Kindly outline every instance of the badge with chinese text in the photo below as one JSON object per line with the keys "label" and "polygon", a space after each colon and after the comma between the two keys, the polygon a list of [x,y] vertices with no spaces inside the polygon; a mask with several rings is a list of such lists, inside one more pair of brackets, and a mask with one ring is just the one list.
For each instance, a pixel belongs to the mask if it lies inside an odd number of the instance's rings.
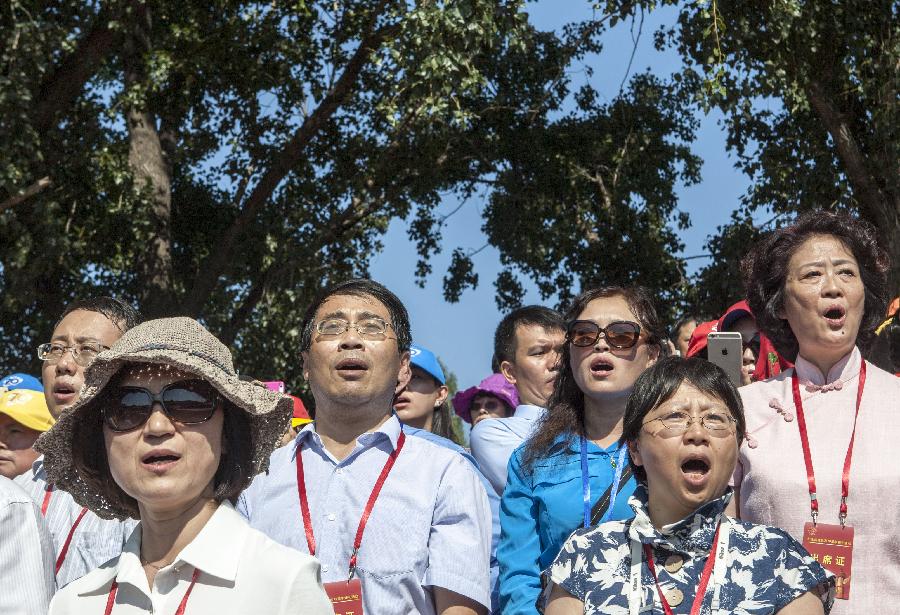
{"label": "badge with chinese text", "polygon": [[835,598],[849,600],[851,577],[852,553],[854,534],[853,528],[848,525],[844,526],[819,523],[815,525],[807,521],[804,527],[803,545],[809,552],[813,558],[836,576],[836,587]]}
{"label": "badge with chinese text", "polygon": [[324,584],[324,588],[333,605],[335,615],[363,615],[362,593],[360,580],[357,578],[347,581],[339,581]]}

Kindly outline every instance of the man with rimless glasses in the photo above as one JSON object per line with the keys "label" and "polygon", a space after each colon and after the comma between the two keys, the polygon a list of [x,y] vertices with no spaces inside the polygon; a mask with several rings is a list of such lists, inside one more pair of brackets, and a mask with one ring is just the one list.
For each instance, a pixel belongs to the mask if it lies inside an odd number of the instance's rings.
{"label": "man with rimless glasses", "polygon": [[[100,352],[107,350],[128,330],[140,322],[141,315],[125,302],[107,297],[99,297],[74,302],[68,306],[55,326],[49,342],[41,344],[37,350],[38,357],[43,361],[42,378],[48,409],[55,419],[76,402],[84,379],[84,370]],[[14,479],[32,498],[40,509],[51,535],[55,551],[57,586],[62,587],[119,554],[136,521],[105,520],[77,504],[67,492],[56,489],[48,483],[42,456],[35,461],[30,470]]]}
{"label": "man with rimless glasses", "polygon": [[[381,284],[366,280],[351,280],[326,289],[306,311],[301,341],[303,372],[315,400],[315,420],[301,430],[293,444],[274,451],[268,474],[260,475],[240,497],[238,507],[253,526],[283,544],[316,556],[322,563],[322,579],[338,613],[381,615],[419,613],[468,615],[487,612],[490,605],[489,552],[491,541],[491,514],[485,490],[473,466],[457,453],[419,437],[406,437],[392,408],[394,396],[410,381],[410,332],[408,314],[399,299]],[[354,606],[340,599],[361,595]]]}

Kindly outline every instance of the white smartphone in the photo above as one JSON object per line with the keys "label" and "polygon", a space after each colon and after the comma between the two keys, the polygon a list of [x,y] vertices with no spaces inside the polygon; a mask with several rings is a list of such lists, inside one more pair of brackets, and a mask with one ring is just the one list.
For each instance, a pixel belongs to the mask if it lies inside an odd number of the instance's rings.
{"label": "white smartphone", "polygon": [[710,332],[707,337],[708,359],[723,369],[728,376],[737,387],[741,386],[741,377],[743,346],[742,337],[739,332]]}

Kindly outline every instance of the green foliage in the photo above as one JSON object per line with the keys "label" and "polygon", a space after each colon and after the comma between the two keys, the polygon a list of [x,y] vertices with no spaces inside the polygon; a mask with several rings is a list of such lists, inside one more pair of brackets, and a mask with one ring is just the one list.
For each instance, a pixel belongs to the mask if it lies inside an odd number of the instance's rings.
{"label": "green foliage", "polygon": [[[50,327],[67,302],[83,295],[112,294],[141,305],[149,315],[186,314],[197,316],[234,349],[243,371],[259,378],[286,380],[291,391],[303,387],[297,352],[300,321],[309,297],[327,283],[364,273],[392,218],[413,216],[410,232],[422,255],[421,276],[441,238],[431,212],[445,191],[473,174],[468,162],[452,155],[490,97],[484,73],[505,49],[516,45],[526,20],[518,0],[410,3],[397,0],[312,1],[295,3],[219,1],[72,2],[55,5],[17,0],[0,9],[0,140],[0,331],[9,342],[0,351],[0,370],[37,369],[32,347],[48,338]],[[24,190],[46,176],[48,184],[18,201]]]}
{"label": "green foliage", "polygon": [[[522,276],[535,282],[543,299],[565,304],[582,286],[640,283],[649,287],[674,309],[685,293],[684,262],[672,255],[681,248],[675,229],[687,226],[689,218],[677,209],[676,185],[680,182],[691,184],[699,180],[700,160],[688,149],[697,125],[692,113],[693,99],[681,88],[644,73],[635,76],[611,101],[600,104],[601,96],[588,85],[574,89],[566,73],[589,53],[598,53],[608,14],[603,18],[567,26],[560,35],[535,30],[525,37],[525,50],[509,49],[494,73],[486,73],[496,102],[475,127],[488,135],[479,160],[488,175],[473,182],[489,190],[483,228],[490,244],[498,249],[503,268],[494,283],[499,307],[507,310],[520,304],[524,296]],[[453,255],[450,274],[444,280],[445,297],[451,301],[479,281],[469,254],[458,248]],[[575,102],[573,111],[561,111],[566,100]]]}
{"label": "green foliage", "polygon": [[[737,165],[752,181],[742,204],[743,210],[710,246],[714,256],[724,256],[719,250],[734,237],[746,234],[748,215],[761,210],[785,216],[816,208],[849,208],[878,227],[893,258],[892,281],[900,290],[900,177],[898,173],[900,116],[897,93],[900,89],[900,22],[897,18],[897,4],[892,0],[842,0],[834,3],[799,0],[760,3],[737,0],[716,0],[682,10],[678,26],[657,35],[658,46],[673,45],[686,61],[682,82],[725,113],[729,148],[737,157]],[[698,71],[709,74],[709,67],[718,62],[723,72],[715,77],[719,87],[704,93]],[[731,264],[718,257],[700,279],[725,279]],[[710,31],[713,7],[722,25],[715,34]]]}

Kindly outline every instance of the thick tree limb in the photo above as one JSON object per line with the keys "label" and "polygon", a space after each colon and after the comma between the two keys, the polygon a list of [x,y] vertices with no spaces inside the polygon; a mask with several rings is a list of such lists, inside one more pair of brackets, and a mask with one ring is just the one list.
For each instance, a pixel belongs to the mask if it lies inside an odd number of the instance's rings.
{"label": "thick tree limb", "polygon": [[[129,136],[129,163],[136,185],[140,188],[148,191],[150,198],[152,232],[139,266],[142,279],[142,308],[149,318],[168,315],[172,305],[171,169],[156,125],[156,118],[149,108],[149,104],[145,97],[141,96],[135,106],[126,109],[125,118]],[[136,12],[134,27],[127,42],[123,58],[126,90],[140,89],[146,85],[146,74],[143,56],[149,45],[150,17],[149,10],[143,4]],[[169,134],[168,138],[175,142],[174,134]]]}
{"label": "thick tree limb", "polygon": [[[254,281],[241,303],[234,311],[228,323],[219,334],[219,338],[225,345],[231,345],[239,332],[256,307],[276,280],[284,279],[293,267],[297,266],[298,261],[314,258],[322,248],[341,240],[345,234],[366,218],[384,206],[386,198],[372,199],[367,205],[356,199],[332,219],[325,229],[318,233],[314,241],[293,247],[284,251],[283,258],[276,258]],[[286,256],[289,252],[295,255],[293,259]]]}
{"label": "thick tree limb", "polygon": [[52,185],[52,181],[47,175],[30,185],[24,189],[16,193],[0,203],[0,212],[15,206],[36,195],[48,187]]}
{"label": "thick tree limb", "polygon": [[363,39],[333,87],[276,156],[246,199],[239,215],[222,236],[215,252],[208,257],[200,268],[200,272],[183,304],[183,313],[197,317],[232,258],[235,247],[246,229],[250,226],[279,185],[291,170],[301,159],[304,147],[320,132],[328,121],[351,94],[360,73],[369,60],[371,52],[379,47],[383,41],[396,32],[397,27],[391,26],[372,31],[376,20],[386,3],[382,1],[372,16],[369,27],[369,33]]}
{"label": "thick tree limb", "polygon": [[119,33],[109,28],[110,14],[102,9],[96,19],[94,25],[81,40],[73,51],[61,61],[57,67],[45,77],[40,86],[34,105],[34,127],[39,132],[44,132],[52,126],[55,118],[59,112],[69,107],[82,92],[86,83],[90,80],[119,40]]}
{"label": "thick tree limb", "polygon": [[861,208],[867,211],[866,217],[874,221],[887,222],[891,219],[896,223],[898,211],[887,217],[889,206],[888,201],[880,189],[876,180],[870,172],[866,158],[862,152],[845,116],[827,95],[822,86],[813,79],[806,89],[810,104],[816,114],[822,121],[833,140],[838,156],[843,164],[843,169],[854,189],[854,193]]}

